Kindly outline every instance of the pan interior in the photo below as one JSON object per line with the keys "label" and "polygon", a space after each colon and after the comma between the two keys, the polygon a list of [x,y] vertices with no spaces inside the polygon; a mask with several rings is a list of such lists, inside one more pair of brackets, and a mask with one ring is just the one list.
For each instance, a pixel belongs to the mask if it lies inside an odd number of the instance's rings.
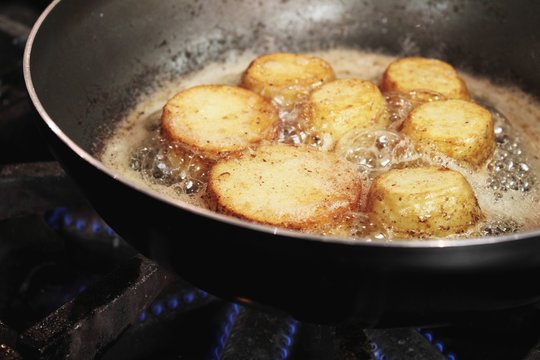
{"label": "pan interior", "polygon": [[[394,56],[419,55],[444,59],[466,73],[487,76],[497,84],[512,84],[534,96],[540,94],[540,74],[537,70],[540,45],[534,7],[540,9],[540,4],[531,3],[529,8],[512,6],[507,2],[475,2],[449,1],[437,3],[386,1],[360,2],[307,1],[254,4],[242,1],[212,2],[181,2],[95,1],[90,3],[69,0],[55,2],[35,35],[30,61],[32,81],[36,95],[48,116],[82,151],[95,155],[102,150],[103,142],[140,101],[180,76],[203,68],[206,64],[224,61],[234,51],[258,54],[276,51],[312,52],[335,48],[350,48]],[[531,126],[532,144],[538,144],[538,123]]]}

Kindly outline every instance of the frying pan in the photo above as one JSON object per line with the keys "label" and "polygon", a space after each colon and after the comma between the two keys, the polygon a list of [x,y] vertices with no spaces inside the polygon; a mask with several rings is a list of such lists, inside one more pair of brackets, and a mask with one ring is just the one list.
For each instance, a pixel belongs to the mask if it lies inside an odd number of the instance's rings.
{"label": "frying pan", "polygon": [[24,54],[24,74],[31,98],[43,120],[37,123],[51,150],[103,218],[134,247],[197,286],[216,296],[273,311],[284,312],[304,322],[331,323],[354,319],[368,327],[435,324],[480,313],[513,309],[540,301],[540,229],[503,236],[460,240],[436,240],[401,242],[353,241],[301,234],[237,220],[167,198],[137,184],[105,167],[94,155],[101,141],[142,95],[155,89],[163,81],[197,69],[207,62],[218,60],[230,49],[249,49],[256,52],[317,50],[337,46],[373,50],[389,54],[439,57],[464,70],[516,85],[536,96],[540,94],[540,3],[536,1],[384,1],[324,0],[272,1],[225,0],[221,1],[187,0],[139,1],[135,0],[56,0],[46,9],[33,28]]}

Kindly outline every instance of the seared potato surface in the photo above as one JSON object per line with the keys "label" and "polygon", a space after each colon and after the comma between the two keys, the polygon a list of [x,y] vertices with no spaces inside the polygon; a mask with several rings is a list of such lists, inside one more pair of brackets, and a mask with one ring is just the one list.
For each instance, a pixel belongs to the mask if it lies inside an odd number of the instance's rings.
{"label": "seared potato surface", "polygon": [[390,120],[385,99],[376,85],[369,81],[357,79],[339,79],[325,84],[311,92],[307,105],[307,116],[316,134],[329,134],[335,143],[346,133],[354,129],[381,129],[389,126]]}
{"label": "seared potato surface", "polygon": [[162,113],[162,129],[164,136],[191,149],[201,153],[210,158],[216,158],[226,153],[242,150],[263,140],[272,138],[275,134],[275,128],[279,120],[277,111],[270,102],[259,95],[248,90],[239,87],[222,85],[201,85],[182,91],[167,102]]}
{"label": "seared potato surface", "polygon": [[356,207],[361,191],[361,184],[353,164],[338,157],[332,153],[319,151],[313,148],[279,144],[263,145],[253,151],[247,151],[238,156],[218,161],[210,170],[208,189],[213,204],[219,212],[261,223],[299,230],[308,230],[333,222],[338,222],[342,216]]}
{"label": "seared potato surface", "polygon": [[393,169],[376,178],[369,191],[366,208],[372,222],[376,228],[384,229],[391,238],[402,239],[413,239],[435,237],[441,237],[465,232],[480,221],[484,216],[479,206],[475,195],[470,185],[461,173],[449,169],[433,167],[422,167],[418,168]]}
{"label": "seared potato surface", "polygon": [[418,149],[424,152],[437,151],[457,160],[462,163],[477,167],[485,163],[492,155],[496,144],[493,120],[489,111],[474,103],[462,100],[446,100],[426,103],[414,109],[404,122],[401,132],[409,137],[415,142]]}
{"label": "seared potato surface", "polygon": [[284,106],[292,105],[306,98],[311,90],[327,82],[335,79],[335,74],[330,64],[318,57],[301,54],[287,53],[274,53],[261,56],[253,60],[242,76],[241,86],[255,92]]}
{"label": "seared potato surface", "polygon": [[383,91],[411,92],[412,91],[420,92],[425,91],[427,98],[431,97],[430,93],[435,92],[440,94],[449,99],[462,99],[467,100],[471,98],[465,83],[451,65],[440,60],[436,59],[417,57],[405,57],[392,62],[387,68],[383,75],[381,87]]}

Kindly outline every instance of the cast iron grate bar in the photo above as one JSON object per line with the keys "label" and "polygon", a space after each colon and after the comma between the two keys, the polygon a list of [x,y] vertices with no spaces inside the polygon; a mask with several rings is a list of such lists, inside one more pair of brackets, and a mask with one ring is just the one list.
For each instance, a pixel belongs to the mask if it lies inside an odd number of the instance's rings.
{"label": "cast iron grate bar", "polygon": [[100,353],[97,358],[101,360],[148,359],[204,359],[204,355],[212,343],[214,333],[218,325],[213,315],[223,306],[222,301],[201,290],[195,288],[181,280],[177,279],[163,291],[148,308],[139,315],[137,323],[129,327],[111,346]]}
{"label": "cast iron grate bar", "polygon": [[0,220],[24,215],[33,214],[61,206],[88,206],[88,202],[81,193],[56,162],[39,162],[35,163],[28,163],[0,166],[0,197],[2,200],[0,203]]}
{"label": "cast iron grate bar", "polygon": [[[244,306],[233,305],[226,314],[216,348],[212,352],[212,360],[245,360],[249,359],[272,360],[299,360],[303,359],[318,360],[372,360],[377,359],[372,351],[371,343],[366,336],[362,327],[354,323],[342,324],[334,326],[303,323],[298,322],[291,318],[280,314],[263,312]],[[437,360],[439,357],[429,358]]]}
{"label": "cast iron grate bar", "polygon": [[433,346],[419,333],[413,329],[369,329],[364,331],[374,345],[374,353],[376,359],[394,360],[445,360],[446,358],[442,353]]}
{"label": "cast iron grate bar", "polygon": [[0,359],[5,360],[22,360],[23,358],[12,348],[7,345],[3,344],[0,344]]}
{"label": "cast iron grate bar", "polygon": [[118,338],[125,329],[136,322],[140,312],[147,308],[164,287],[170,283],[172,276],[147,259],[139,255],[134,257],[93,285],[78,296],[67,303],[23,333],[20,338],[21,352],[25,356],[42,359],[93,359],[99,351],[112,341]]}
{"label": "cast iron grate bar", "polygon": [[[0,322],[0,344],[3,344],[12,347],[15,345],[17,338],[17,333],[1,321]],[[1,356],[0,359],[2,359]]]}
{"label": "cast iron grate bar", "polygon": [[247,360],[251,359],[270,360],[283,360],[288,358],[290,346],[292,345],[294,333],[296,332],[296,323],[291,319],[284,317],[280,317],[242,307],[238,307],[238,313],[234,314],[236,318],[232,325],[229,336],[219,357],[222,360]]}
{"label": "cast iron grate bar", "polygon": [[17,336],[16,332],[10,328],[0,320],[0,359],[5,360],[17,360],[22,359],[20,356],[13,348],[16,342]]}
{"label": "cast iron grate bar", "polygon": [[20,44],[24,44],[31,30],[31,28],[26,25],[7,16],[3,14],[0,14],[0,32],[4,33],[15,39],[14,40],[14,43]]}

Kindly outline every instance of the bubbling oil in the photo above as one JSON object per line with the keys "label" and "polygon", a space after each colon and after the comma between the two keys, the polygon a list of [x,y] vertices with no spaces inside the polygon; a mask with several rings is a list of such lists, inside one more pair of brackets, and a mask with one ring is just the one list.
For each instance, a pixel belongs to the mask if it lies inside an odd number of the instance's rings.
{"label": "bubbling oil", "polygon": [[[387,129],[365,130],[353,130],[343,136],[336,144],[315,134],[304,117],[303,104],[284,106],[277,98],[273,103],[278,108],[281,121],[276,142],[298,145],[303,144],[328,150],[329,145],[335,146],[336,153],[355,164],[363,180],[363,187],[367,190],[376,176],[393,168],[422,165],[444,166],[460,172],[466,177],[474,190],[480,206],[488,219],[466,233],[449,237],[473,237],[506,234],[536,227],[540,225],[537,184],[538,159],[529,157],[535,150],[526,147],[522,139],[528,133],[521,128],[526,128],[539,137],[540,104],[518,90],[494,85],[488,80],[462,74],[474,99],[491,112],[495,124],[496,148],[493,156],[482,169],[472,170],[441,154],[429,155],[416,152],[411,141],[397,130],[413,108],[424,102],[445,99],[442,95],[430,92],[384,93],[392,123]],[[206,180],[210,162],[204,156],[182,148],[162,137],[160,131],[160,116],[163,105],[178,91],[195,85],[216,83],[232,85],[238,84],[242,73],[256,54],[233,55],[228,61],[218,64],[210,64],[200,72],[194,73],[165,86],[147,99],[142,99],[138,106],[120,125],[112,137],[106,143],[100,158],[103,162],[126,176],[168,196],[203,207],[209,207],[205,200]],[[372,81],[378,84],[384,70],[394,58],[388,56],[345,49],[338,49],[314,54],[327,60],[333,67],[338,78],[354,77]],[[392,234],[379,231],[369,221],[369,216],[362,212],[351,212],[343,225],[318,229],[317,234],[372,240],[392,240]],[[527,143],[538,141],[534,136]]]}

